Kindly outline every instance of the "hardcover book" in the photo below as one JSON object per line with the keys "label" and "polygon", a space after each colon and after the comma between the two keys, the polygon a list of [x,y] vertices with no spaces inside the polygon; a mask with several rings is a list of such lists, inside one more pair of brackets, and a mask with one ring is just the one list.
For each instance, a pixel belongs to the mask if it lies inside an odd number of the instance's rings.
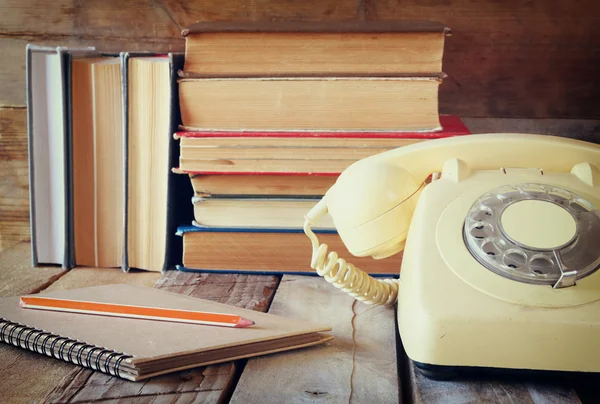
{"label": "hardcover book", "polygon": [[198,22],[182,32],[186,42],[186,58],[185,69],[182,73],[183,77],[254,76],[331,76],[424,74],[441,71],[445,39],[450,33],[450,29],[440,22],[403,20],[405,21],[394,21],[262,22]]}
{"label": "hardcover book", "polygon": [[26,93],[28,132],[28,148],[32,265],[45,264],[58,264],[65,268],[70,268],[74,265],[72,196],[71,151],[71,82],[70,75],[72,54],[92,54],[95,48],[70,49],[62,47],[45,47],[28,44],[26,48]]}
{"label": "hardcover book", "polygon": [[[103,54],[91,48],[80,49],[52,48],[27,45],[27,89],[32,255],[33,264],[61,264],[65,269],[78,265],[135,268],[160,271],[180,261],[182,244],[174,236],[177,224],[192,219],[192,207],[175,208],[172,204],[181,195],[189,201],[193,193],[189,182],[171,172],[179,154],[179,145],[171,136],[180,123],[176,83],[177,71],[183,65],[183,54],[158,55],[146,53]],[[154,88],[149,77],[157,78],[162,93],[151,94],[146,90]],[[142,67],[131,77],[129,65],[138,58]],[[155,113],[143,114],[138,110],[145,103],[153,105]],[[148,223],[152,228],[135,233],[140,224]],[[156,73],[144,77],[143,71]],[[143,183],[143,189],[134,188]]]}
{"label": "hardcover book", "polygon": [[[259,274],[294,274],[311,275],[316,273],[310,266],[312,251],[311,244],[301,227],[289,228],[235,227],[227,228],[195,225],[179,226],[177,234],[183,238],[183,265],[176,268],[181,271],[194,272],[217,272]],[[340,257],[351,260],[356,266],[372,275],[395,276],[399,273],[402,259],[402,253],[384,260],[376,260],[369,257],[355,257],[350,254],[334,229],[316,229],[320,241],[327,244],[331,250],[339,253]]]}

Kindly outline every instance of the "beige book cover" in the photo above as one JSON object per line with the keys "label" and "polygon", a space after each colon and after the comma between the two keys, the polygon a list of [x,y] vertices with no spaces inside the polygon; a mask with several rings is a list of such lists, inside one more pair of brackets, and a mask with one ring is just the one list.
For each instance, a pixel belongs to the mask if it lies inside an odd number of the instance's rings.
{"label": "beige book cover", "polygon": [[232,314],[241,316],[255,322],[254,327],[236,328],[82,314],[20,308],[19,296],[0,299],[0,338],[3,342],[116,376],[135,381],[174,371],[313,345],[330,340],[331,336],[320,333],[332,330],[328,327],[297,319],[278,316],[150,288],[131,285],[108,285],[102,286],[44,293],[37,295],[58,298],[103,303],[109,303]]}

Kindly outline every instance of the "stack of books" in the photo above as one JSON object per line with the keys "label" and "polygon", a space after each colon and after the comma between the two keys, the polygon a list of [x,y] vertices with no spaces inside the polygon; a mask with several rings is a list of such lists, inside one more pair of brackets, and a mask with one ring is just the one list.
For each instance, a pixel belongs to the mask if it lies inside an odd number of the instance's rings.
{"label": "stack of books", "polygon": [[[442,59],[445,38],[450,32],[443,24],[424,21],[398,22],[280,23],[198,23],[183,32],[186,42],[184,69],[179,74],[179,94],[182,124],[174,137],[180,142],[179,173],[189,175],[193,189],[194,223],[178,229],[183,238],[183,269],[276,272],[310,272],[311,244],[302,231],[304,215],[323,195],[344,169],[358,160],[384,151],[429,139],[466,134],[467,130],[458,117],[438,115],[438,87],[443,78]],[[364,258],[353,259],[353,263],[371,274],[396,274],[400,266],[400,256],[382,261]],[[321,220],[320,239],[343,256],[349,255],[338,236],[331,218]]]}
{"label": "stack of books", "polygon": [[32,244],[33,264],[59,264],[66,268],[76,266],[117,267],[161,271],[174,262],[170,258],[178,253],[171,250],[180,211],[167,205],[178,188],[173,184],[179,179],[170,172],[178,156],[177,144],[171,137],[178,125],[176,86],[176,72],[182,67],[183,55],[129,54],[104,54],[92,48],[81,49],[53,48],[28,45],[27,50],[27,84]]}

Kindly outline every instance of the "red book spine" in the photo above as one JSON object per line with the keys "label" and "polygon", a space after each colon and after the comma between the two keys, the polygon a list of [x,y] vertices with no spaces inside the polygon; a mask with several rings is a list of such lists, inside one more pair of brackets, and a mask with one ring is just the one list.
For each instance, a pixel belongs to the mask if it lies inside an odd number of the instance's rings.
{"label": "red book spine", "polygon": [[[319,137],[342,138],[424,138],[431,139],[444,138],[472,134],[469,130],[458,116],[448,115],[439,117],[443,128],[441,131],[433,132],[249,132],[205,131],[201,132],[187,131],[183,131],[175,133],[175,138],[184,137]],[[339,176],[340,172],[323,173],[301,172],[233,172],[207,171],[199,172],[182,170],[174,167],[173,172],[180,174],[203,175],[270,175],[299,176]]]}
{"label": "red book spine", "polygon": [[300,138],[305,137],[340,138],[423,138],[431,139],[442,138],[470,134],[469,130],[458,116],[448,115],[446,116],[440,116],[440,122],[443,128],[439,131],[419,132],[341,132],[285,131],[262,132],[248,131],[180,131],[175,133],[175,138],[186,137],[272,137],[276,138],[289,137],[296,137]]}

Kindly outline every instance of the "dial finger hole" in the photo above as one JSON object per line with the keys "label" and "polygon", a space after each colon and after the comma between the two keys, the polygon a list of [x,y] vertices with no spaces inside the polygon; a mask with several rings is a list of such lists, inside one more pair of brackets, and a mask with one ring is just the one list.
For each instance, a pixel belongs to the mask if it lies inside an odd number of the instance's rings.
{"label": "dial finger hole", "polygon": [[481,222],[477,222],[470,230],[470,235],[475,238],[478,239],[483,239],[489,236],[493,235],[493,228],[491,224]]}
{"label": "dial finger hole", "polygon": [[522,192],[530,196],[537,197],[538,197],[546,193],[546,190],[542,185],[538,184],[524,184],[521,189]]}
{"label": "dial finger hole", "polygon": [[533,273],[537,275],[548,275],[554,273],[554,263],[551,259],[546,256],[542,255],[537,255],[531,258],[530,267]]}
{"label": "dial finger hole", "polygon": [[571,195],[568,191],[560,189],[553,188],[549,193],[551,199],[558,203],[562,205],[567,204],[570,199],[571,199]]}
{"label": "dial finger hole", "polygon": [[483,243],[481,247],[482,251],[483,251],[491,258],[495,258],[495,257],[500,255],[500,249],[495,245],[493,241],[489,240]]}
{"label": "dial finger hole", "polygon": [[578,213],[585,213],[589,212],[593,209],[587,202],[580,200],[574,200],[570,202],[569,203],[569,207],[573,210]]}
{"label": "dial finger hole", "polygon": [[521,268],[527,261],[527,256],[521,251],[512,249],[506,252],[503,257],[503,264],[510,268],[515,269]]}
{"label": "dial finger hole", "polygon": [[503,204],[502,200],[495,194],[494,195],[490,194],[486,195],[484,195],[481,199],[481,204],[492,208],[499,206]]}
{"label": "dial finger hole", "polygon": [[479,209],[472,211],[470,215],[472,219],[478,221],[482,221],[487,220],[493,216],[493,210],[486,206],[480,206]]}

